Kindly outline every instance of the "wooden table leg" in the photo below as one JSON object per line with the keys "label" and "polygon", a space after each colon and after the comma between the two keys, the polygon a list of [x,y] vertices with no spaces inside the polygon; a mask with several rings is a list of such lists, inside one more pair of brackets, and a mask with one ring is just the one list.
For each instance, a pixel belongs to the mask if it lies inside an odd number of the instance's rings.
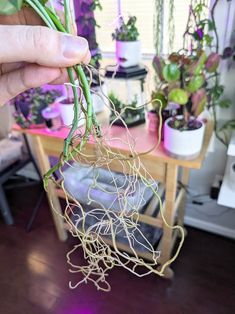
{"label": "wooden table leg", "polygon": [[[180,205],[178,209],[178,224],[183,227],[184,225],[185,208],[186,198],[186,190],[184,194],[184,195],[180,203]],[[188,168],[182,168],[181,183],[187,188],[189,180],[190,169]],[[185,231],[185,236],[187,233],[185,229]]]}
{"label": "wooden table leg", "polygon": [[[64,226],[64,220],[62,216],[62,212],[59,200],[55,192],[55,185],[50,181],[48,186],[47,195],[52,215],[58,236],[61,241],[65,241],[67,238],[67,234],[66,230]],[[39,136],[34,136],[36,137],[32,137],[36,155],[39,163],[39,166],[42,176],[50,169],[50,165],[49,158],[46,154],[44,150]]]}
{"label": "wooden table leg", "polygon": [[[174,208],[176,196],[177,184],[178,166],[174,164],[167,164],[166,177],[166,187],[165,202],[165,206],[164,217],[167,222],[169,225],[173,226],[174,222]],[[163,235],[161,249],[162,250],[161,255],[161,265],[162,265],[169,260],[171,256],[173,232],[172,229],[171,229],[164,224],[163,229]],[[166,278],[172,278],[173,276],[173,272],[168,266],[165,270],[164,274]]]}

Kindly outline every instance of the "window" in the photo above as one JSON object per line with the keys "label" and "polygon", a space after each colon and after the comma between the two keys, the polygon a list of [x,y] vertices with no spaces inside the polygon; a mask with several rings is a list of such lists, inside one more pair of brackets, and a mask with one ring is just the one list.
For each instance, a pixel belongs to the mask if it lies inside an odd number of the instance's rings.
{"label": "window", "polygon": [[[155,8],[155,0],[121,0],[122,12],[125,18],[129,14],[135,15],[137,18],[140,37],[142,44],[142,49],[143,53],[151,54],[155,52],[154,46],[153,19]],[[97,40],[102,51],[105,52],[114,52],[115,48],[115,44],[112,40],[111,35],[116,23],[118,14],[118,0],[100,0],[103,10],[95,13],[97,22],[101,27],[97,29]],[[174,15],[175,35],[174,46],[174,50],[179,50],[182,46],[182,36],[185,30],[188,16],[190,0],[174,0],[175,4]],[[163,40],[164,52],[167,48],[168,42],[168,36],[167,32],[168,28],[168,17],[164,21],[164,29]],[[164,0],[167,9],[169,0]],[[165,11],[164,17],[167,16],[167,11]]]}

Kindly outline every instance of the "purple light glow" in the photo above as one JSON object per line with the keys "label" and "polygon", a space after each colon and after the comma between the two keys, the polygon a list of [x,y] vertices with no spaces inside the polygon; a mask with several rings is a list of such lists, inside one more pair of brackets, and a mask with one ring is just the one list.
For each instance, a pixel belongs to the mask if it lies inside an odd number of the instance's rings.
{"label": "purple light glow", "polygon": [[95,311],[86,307],[82,307],[84,308],[79,308],[67,309],[62,313],[64,314],[95,314]]}

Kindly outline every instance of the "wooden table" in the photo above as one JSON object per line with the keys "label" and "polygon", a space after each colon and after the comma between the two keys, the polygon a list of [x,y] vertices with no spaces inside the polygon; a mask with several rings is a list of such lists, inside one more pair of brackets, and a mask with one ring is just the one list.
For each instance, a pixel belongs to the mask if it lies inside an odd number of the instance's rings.
{"label": "wooden table", "polygon": [[[177,193],[177,181],[180,180],[183,186],[187,186],[189,178],[189,169],[200,169],[205,156],[213,130],[212,123],[208,123],[206,127],[205,135],[202,149],[199,156],[192,160],[185,160],[170,158],[164,151],[162,144],[158,148],[153,150],[148,154],[141,156],[141,161],[153,178],[161,182],[165,186],[164,214],[166,221],[171,225],[178,224],[183,226],[184,222],[184,212],[186,193],[185,188],[181,187]],[[63,141],[66,137],[68,133],[68,129],[64,128],[59,131],[53,132],[49,132],[45,129],[30,129],[24,130],[15,125],[14,130],[24,133],[30,136],[35,149],[36,155],[42,175],[46,173],[50,167],[49,156],[54,156],[58,157],[61,153],[63,148]],[[140,215],[139,220],[150,225],[163,228],[163,234],[158,247],[161,251],[161,264],[169,260],[177,235],[163,224],[160,214],[156,217],[152,216],[155,208],[153,202],[145,213]],[[136,152],[141,153],[150,149],[157,143],[157,135],[149,131],[145,125],[141,125],[130,129],[132,135],[136,140]],[[59,239],[63,241],[67,240],[67,232],[65,224],[63,220],[51,207],[52,214]],[[58,197],[63,197],[62,191],[55,188],[54,184],[50,181],[48,189],[48,197],[53,203],[59,213],[62,213],[61,207]],[[129,148],[119,142],[114,141],[110,143],[111,147],[117,149],[126,155],[130,154]],[[118,137],[125,138],[124,128],[113,126],[111,130],[111,138]],[[95,155],[96,149],[94,143],[88,143],[86,148],[90,153]],[[128,252],[129,248],[120,242],[118,248]],[[170,278],[173,272],[167,267],[165,275]],[[151,257],[147,253],[139,252],[139,255],[147,259]],[[111,169],[121,171],[115,162]],[[181,176],[179,179],[179,168],[182,167]]]}

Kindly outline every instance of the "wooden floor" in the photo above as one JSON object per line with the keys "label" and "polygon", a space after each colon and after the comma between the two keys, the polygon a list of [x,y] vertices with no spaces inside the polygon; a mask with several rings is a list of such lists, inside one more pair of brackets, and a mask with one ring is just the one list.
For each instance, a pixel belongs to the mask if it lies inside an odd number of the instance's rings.
{"label": "wooden floor", "polygon": [[[6,227],[1,219],[0,224],[0,314],[45,314],[49,313],[58,314],[205,314],[235,314],[235,243],[226,239],[188,228],[188,236],[180,256],[173,266],[175,276],[173,281],[165,280],[152,275],[140,279],[123,269],[117,268],[110,272],[109,281],[113,289],[110,293],[98,292],[92,284],[84,285],[72,291],[68,289],[68,281],[74,278],[68,271],[65,255],[72,246],[71,238],[67,243],[62,243],[57,240],[46,200],[44,202],[33,229],[30,233],[25,233],[24,226],[38,191],[37,188],[22,188],[8,194],[16,221],[15,225],[11,227]],[[79,262],[81,257],[77,256]]]}

